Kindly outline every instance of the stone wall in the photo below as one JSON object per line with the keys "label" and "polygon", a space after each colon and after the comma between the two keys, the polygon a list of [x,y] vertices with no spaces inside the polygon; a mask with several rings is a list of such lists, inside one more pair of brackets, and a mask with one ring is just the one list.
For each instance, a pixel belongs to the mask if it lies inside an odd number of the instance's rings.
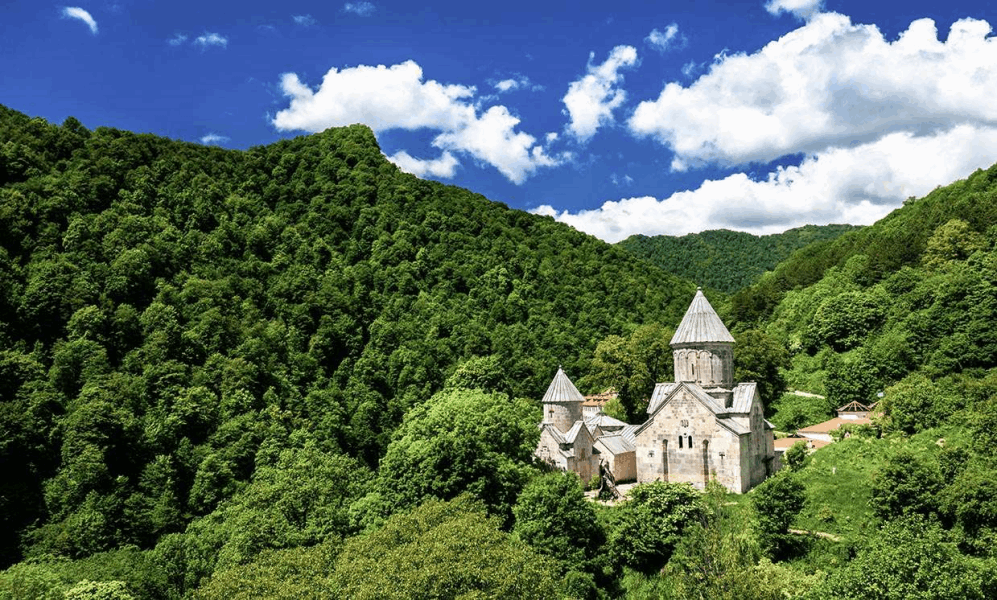
{"label": "stone wall", "polygon": [[637,481],[642,482],[658,480],[677,482],[689,482],[701,490],[710,478],[716,477],[720,483],[735,491],[742,491],[742,456],[740,440],[738,436],[717,425],[716,416],[697,399],[684,389],[680,389],[672,399],[656,413],[653,420],[640,430],[636,437]]}
{"label": "stone wall", "polygon": [[574,445],[569,450],[573,456],[564,456],[560,445],[546,428],[542,429],[541,436],[534,454],[541,460],[546,462],[561,470],[576,472],[585,484],[594,476],[599,474],[600,454],[593,452],[593,440],[584,426],[577,436]]}
{"label": "stone wall", "polygon": [[694,382],[705,388],[716,387],[729,388],[733,387],[733,351],[730,344],[714,343],[701,343],[693,347],[676,347],[673,352],[675,378],[676,382],[689,381]]}
{"label": "stone wall", "polygon": [[570,401],[561,403],[543,403],[543,424],[553,424],[556,428],[563,433],[568,431],[576,421],[583,419],[581,402]]}
{"label": "stone wall", "polygon": [[601,451],[601,457],[607,464],[617,483],[629,482],[637,480],[636,451],[624,452],[614,455],[597,441],[596,446]]}

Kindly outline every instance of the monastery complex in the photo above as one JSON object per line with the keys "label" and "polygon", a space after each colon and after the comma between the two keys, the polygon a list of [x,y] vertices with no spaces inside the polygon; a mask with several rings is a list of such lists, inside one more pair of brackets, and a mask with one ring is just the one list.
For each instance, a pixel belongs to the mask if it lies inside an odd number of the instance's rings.
{"label": "monastery complex", "polygon": [[646,422],[639,425],[626,424],[599,412],[591,416],[583,414],[584,398],[562,369],[558,370],[543,399],[543,418],[536,456],[561,469],[576,472],[586,482],[599,475],[601,466],[618,482],[630,481],[645,482],[657,480],[690,483],[702,490],[710,479],[715,479],[731,491],[743,493],[760,483],[777,468],[775,457],[772,425],[764,419],[762,402],[755,383],[733,383],[733,338],[701,291],[697,290],[695,297],[671,340],[676,382],[657,383],[648,406]]}

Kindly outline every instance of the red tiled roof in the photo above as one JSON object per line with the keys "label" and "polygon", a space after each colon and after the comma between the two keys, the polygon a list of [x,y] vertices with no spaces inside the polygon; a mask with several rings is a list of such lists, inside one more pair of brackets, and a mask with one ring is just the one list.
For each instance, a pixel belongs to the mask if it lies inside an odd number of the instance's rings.
{"label": "red tiled roof", "polygon": [[831,442],[802,437],[787,437],[774,440],[774,449],[777,451],[786,451],[798,442],[805,442],[810,448],[818,449],[830,444]]}
{"label": "red tiled roof", "polygon": [[799,429],[797,433],[828,433],[831,431],[836,430],[843,425],[850,424],[858,425],[865,424],[871,424],[871,419],[867,418],[846,418],[836,417],[822,423]]}

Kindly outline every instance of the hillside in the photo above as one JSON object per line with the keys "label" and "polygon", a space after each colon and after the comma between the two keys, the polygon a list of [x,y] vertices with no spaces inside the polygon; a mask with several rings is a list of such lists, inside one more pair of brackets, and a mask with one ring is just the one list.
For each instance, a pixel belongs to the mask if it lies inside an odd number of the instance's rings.
{"label": "hillside", "polygon": [[[667,342],[694,294],[695,284],[553,220],[516,211],[471,192],[405,175],[384,159],[370,130],[358,125],[237,152],[104,128],[88,131],[73,118],[58,126],[0,107],[0,464],[0,600],[31,598],[197,599],[268,598],[820,598],[995,597],[997,593],[997,464],[992,453],[997,427],[997,279],[997,166],[908,204],[873,226],[807,245],[717,310],[736,313],[737,377],[758,380],[767,398],[784,384],[828,396],[824,406],[788,407],[789,393],[770,405],[778,422],[814,417],[850,400],[880,401],[876,424],[810,456],[796,452],[787,469],[741,497],[664,481],[638,486],[628,501],[605,507],[588,501],[577,476],[545,470],[534,461],[542,394],[558,364],[588,387],[615,386],[631,410],[671,368]],[[793,534],[790,527],[821,531],[817,536]]]}
{"label": "hillside", "polygon": [[474,193],[405,175],[383,157],[370,130],[358,125],[239,152],[102,128],[90,132],[70,117],[61,127],[0,107],[0,408],[0,462],[9,466],[0,491],[0,554],[7,565],[22,556],[49,552],[80,557],[126,544],[148,547],[219,505],[252,479],[260,447],[279,453],[291,435],[375,469],[403,415],[433,396],[461,363],[501,373],[495,388],[537,401],[559,363],[578,375],[586,372],[597,341],[650,321],[677,322],[696,288],[592,237],[545,218],[513,210]]}
{"label": "hillside", "polygon": [[664,235],[654,236],[635,235],[621,241],[617,245],[669,272],[707,287],[731,294],[752,284],[765,272],[773,269],[793,252],[810,244],[833,239],[845,233],[860,228],[852,225],[830,225],[822,226],[808,225],[778,234],[756,236],[748,233],[725,230],[714,230],[677,237]]}
{"label": "hillside", "polygon": [[814,284],[833,266],[843,268],[850,258],[860,255],[869,257],[858,276],[865,283],[879,282],[904,267],[917,265],[926,249],[928,240],[938,227],[953,219],[965,221],[972,230],[982,233],[997,220],[997,202],[994,184],[997,179],[997,164],[985,170],[978,170],[966,179],[936,189],[923,198],[910,198],[898,209],[871,226],[850,232],[835,239],[801,248],[755,284],[737,293],[732,299],[733,318],[744,325],[766,321],[787,292]]}

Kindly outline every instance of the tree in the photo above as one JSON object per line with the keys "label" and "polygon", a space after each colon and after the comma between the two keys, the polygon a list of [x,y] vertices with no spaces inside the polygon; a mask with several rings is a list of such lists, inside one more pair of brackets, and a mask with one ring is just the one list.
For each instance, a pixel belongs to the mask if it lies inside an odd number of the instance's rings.
{"label": "tree", "polygon": [[960,407],[956,399],[921,373],[912,373],[898,383],[886,389],[879,408],[887,419],[886,424],[890,429],[911,435],[938,425]]}
{"label": "tree", "polygon": [[447,502],[430,500],[410,513],[393,515],[378,531],[348,540],[336,561],[332,577],[333,587],[343,598],[398,600],[477,598],[485,599],[528,598],[556,598],[558,586],[557,572],[552,561],[536,553],[524,543],[501,531],[499,520],[487,516],[483,506],[466,495]]}
{"label": "tree", "polygon": [[818,308],[809,327],[807,334],[812,349],[816,349],[825,344],[838,352],[843,352],[854,348],[862,343],[867,335],[881,326],[886,312],[884,306],[886,299],[885,293],[849,291],[828,298]]}
{"label": "tree", "polygon": [[886,525],[879,535],[872,537],[869,544],[847,567],[835,571],[824,584],[811,591],[810,598],[821,598],[865,600],[933,600],[939,598],[956,598],[970,600],[992,598],[997,591],[992,561],[975,560],[962,555],[937,524],[917,517],[896,520]]}
{"label": "tree", "polygon": [[793,521],[802,510],[805,503],[805,486],[788,470],[768,479],[754,489],[752,493],[752,502],[762,545],[775,559],[783,556],[788,546],[789,529]]}
{"label": "tree", "polygon": [[337,543],[328,542],[313,546],[305,546],[288,549],[263,551],[250,562],[243,564],[235,564],[220,568],[196,590],[194,597],[199,600],[318,600],[329,598],[333,587],[329,577],[336,554]]}
{"label": "tree", "polygon": [[98,582],[85,580],[80,582],[65,592],[64,596],[65,600],[135,600],[135,598],[128,590],[124,582],[118,581],[102,581]]}
{"label": "tree", "polygon": [[457,389],[440,392],[410,412],[394,436],[380,465],[376,488],[389,503],[390,511],[410,508],[429,498],[450,499],[466,492],[481,500],[495,514],[511,520],[511,509],[516,497],[533,472],[531,466],[539,432],[536,425],[542,420],[536,407],[524,399],[511,399],[503,394],[491,394],[476,390]]}
{"label": "tree", "polygon": [[941,492],[940,508],[946,522],[955,524],[960,531],[968,538],[969,546],[982,554],[989,553],[992,547],[993,538],[997,529],[997,470],[988,456],[969,461],[954,480]]}
{"label": "tree", "polygon": [[585,498],[578,476],[573,473],[554,472],[535,478],[521,492],[513,509],[515,520],[513,533],[540,553],[564,562],[567,568],[585,568],[587,562],[596,557],[605,539],[605,535],[597,520],[592,504]]}
{"label": "tree", "polygon": [[509,387],[506,383],[497,354],[485,357],[474,357],[459,364],[453,374],[447,379],[445,387],[449,389],[477,389],[489,392],[509,393]]}
{"label": "tree", "polygon": [[925,516],[937,513],[940,492],[945,485],[937,462],[933,459],[915,455],[911,451],[903,449],[890,456],[885,466],[873,475],[870,504],[874,513],[879,518],[887,521],[913,515]]}
{"label": "tree", "polygon": [[875,375],[875,365],[870,364],[861,350],[856,353],[843,357],[836,355],[831,355],[828,362],[827,373],[825,380],[827,399],[830,405],[836,407],[845,405],[853,401],[865,404],[869,402],[878,389],[879,384]]}
{"label": "tree", "polygon": [[668,561],[685,528],[703,516],[705,509],[701,495],[690,484],[655,481],[638,485],[631,490],[626,500],[618,506],[618,512],[609,530],[607,550],[611,559],[615,564],[629,567],[642,572],[649,573],[659,569]]}
{"label": "tree", "polygon": [[938,270],[951,262],[965,260],[975,252],[985,247],[985,240],[978,232],[974,231],[966,221],[959,219],[952,219],[938,227],[927,241],[922,260],[924,267],[930,271]]}
{"label": "tree", "polygon": [[776,600],[800,596],[821,578],[821,573],[807,576],[788,566],[774,564],[763,556],[749,519],[749,512],[728,501],[728,491],[721,485],[714,481],[709,483],[704,498],[707,510],[694,523],[687,527],[669,562],[658,579],[670,583],[670,590],[660,596],[677,599],[696,598],[716,600]]}
{"label": "tree", "polygon": [[779,342],[760,330],[752,329],[735,335],[735,369],[734,378],[736,382],[755,381],[761,397],[768,407],[786,390],[786,382],[781,370],[790,367],[789,353]]}
{"label": "tree", "polygon": [[619,400],[625,410],[628,422],[642,422],[646,416],[641,413],[657,382],[673,379],[673,358],[669,343],[674,332],[657,323],[648,323],[637,328],[627,337],[612,335],[600,341],[595,350],[592,366],[594,373],[585,381],[602,388],[611,387],[617,390]]}
{"label": "tree", "polygon": [[807,457],[809,456],[808,443],[804,439],[796,442],[788,449],[784,452],[783,459],[786,467],[791,471],[798,471],[805,466]]}

